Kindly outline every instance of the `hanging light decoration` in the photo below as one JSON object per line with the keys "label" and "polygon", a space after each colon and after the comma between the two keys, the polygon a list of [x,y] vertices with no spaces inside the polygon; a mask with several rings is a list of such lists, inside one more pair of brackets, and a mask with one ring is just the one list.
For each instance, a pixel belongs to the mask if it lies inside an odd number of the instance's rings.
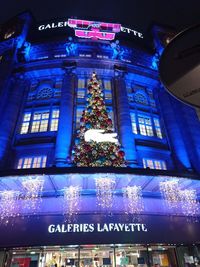
{"label": "hanging light decoration", "polygon": [[169,209],[172,209],[174,211],[178,208],[180,200],[180,195],[179,180],[177,179],[173,180],[169,180],[162,182],[160,182],[160,190],[164,198]]}
{"label": "hanging light decoration", "polygon": [[191,190],[188,189],[180,191],[181,205],[183,214],[190,217],[194,217],[198,214],[199,208],[199,204],[197,200],[197,197],[196,190]]}
{"label": "hanging light decoration", "polygon": [[123,196],[126,212],[130,214],[135,214],[137,215],[141,213],[144,209],[144,205],[142,197],[142,190],[141,186],[129,186],[125,188],[123,188]]}
{"label": "hanging light decoration", "polygon": [[24,197],[25,205],[24,205],[26,209],[34,214],[38,209],[40,206],[42,200],[41,196],[44,184],[44,179],[43,179],[39,176],[35,177],[27,177],[24,181],[23,179],[22,184],[25,190]]}
{"label": "hanging light decoration", "polygon": [[1,222],[8,223],[10,218],[15,218],[15,217],[19,216],[19,205],[18,207],[19,192],[11,190],[0,191],[0,218]]}
{"label": "hanging light decoration", "polygon": [[96,190],[98,205],[103,208],[111,208],[113,205],[113,191],[115,184],[115,179],[112,177],[99,177],[101,178],[96,178]]}
{"label": "hanging light decoration", "polygon": [[78,213],[80,206],[81,186],[69,186],[64,188],[64,195],[63,208],[63,212],[64,216],[67,216],[70,221],[74,215]]}

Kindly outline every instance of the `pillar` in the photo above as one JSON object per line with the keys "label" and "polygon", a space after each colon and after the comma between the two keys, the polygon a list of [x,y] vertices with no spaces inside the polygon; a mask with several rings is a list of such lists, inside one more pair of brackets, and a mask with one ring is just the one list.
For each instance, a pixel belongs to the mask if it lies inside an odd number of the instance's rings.
{"label": "pillar", "polygon": [[183,137],[188,153],[192,166],[199,174],[200,172],[200,163],[199,165],[200,159],[200,122],[197,116],[195,109],[175,99],[173,101],[176,108],[176,111],[177,119],[179,123]]}
{"label": "pillar", "polygon": [[11,151],[11,146],[14,132],[18,118],[19,112],[21,107],[23,96],[24,98],[25,91],[28,87],[28,84],[26,80],[24,75],[15,75],[15,76],[12,80],[12,84],[9,89],[8,96],[8,101],[1,116],[0,125],[0,168],[8,168],[9,161],[6,160],[8,155]]}
{"label": "pillar", "polygon": [[173,101],[172,96],[171,96],[166,92],[164,88],[158,88],[158,97],[160,104],[161,108],[161,112],[164,122],[167,133],[169,143],[172,153],[173,158],[176,165],[179,170],[191,170],[191,164],[189,158],[188,152],[185,145],[183,138],[183,136],[177,117],[176,111],[172,102]]}
{"label": "pillar", "polygon": [[127,161],[129,166],[134,167],[138,167],[137,162],[137,158],[134,135],[132,131],[132,126],[130,112],[129,104],[128,99],[124,74],[124,72],[119,70],[120,71],[116,70],[115,72],[115,76],[114,81],[116,98],[117,106],[117,118],[119,131],[120,141],[124,149],[125,155],[125,157]]}
{"label": "pillar", "polygon": [[73,123],[73,116],[74,98],[75,80],[75,76],[72,71],[73,68],[70,68],[70,67],[65,69],[65,73],[63,79],[61,97],[60,109],[60,113],[58,129],[56,142],[55,157],[56,166],[59,167],[64,167],[68,166],[67,161],[67,159],[70,155],[70,151],[72,139]]}

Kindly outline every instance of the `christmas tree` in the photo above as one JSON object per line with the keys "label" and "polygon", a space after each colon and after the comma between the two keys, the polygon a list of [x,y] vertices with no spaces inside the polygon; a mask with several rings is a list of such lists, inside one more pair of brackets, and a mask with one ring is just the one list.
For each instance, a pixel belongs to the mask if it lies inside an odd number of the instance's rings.
{"label": "christmas tree", "polygon": [[112,121],[109,117],[106,108],[100,83],[97,79],[96,75],[94,72],[88,84],[87,100],[87,104],[86,108],[83,112],[80,121],[80,128],[77,132],[77,134],[74,147],[72,151],[73,161],[76,166],[91,167],[101,167],[105,166],[122,167],[126,166],[124,158],[124,151],[120,150],[120,145],[117,138],[117,134],[112,132],[113,126]]}

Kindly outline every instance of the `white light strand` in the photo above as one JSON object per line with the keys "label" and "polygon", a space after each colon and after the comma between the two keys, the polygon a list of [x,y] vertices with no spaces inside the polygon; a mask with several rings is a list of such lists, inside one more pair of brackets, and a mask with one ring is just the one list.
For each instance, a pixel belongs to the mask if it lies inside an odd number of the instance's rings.
{"label": "white light strand", "polygon": [[99,206],[103,208],[111,208],[113,205],[113,192],[115,184],[115,179],[111,177],[105,177],[101,178],[96,178],[96,187],[97,201]]}
{"label": "white light strand", "polygon": [[68,186],[70,187],[66,187],[62,190],[64,190],[63,210],[64,217],[65,216],[67,216],[69,220],[72,219],[72,216],[77,214],[80,208],[80,204],[81,188],[80,186]]}
{"label": "white light strand", "polygon": [[160,182],[160,190],[164,198],[169,209],[173,210],[174,211],[179,207],[180,197],[179,191],[180,191],[179,185],[179,181],[177,180],[167,180],[169,181]]}
{"label": "white light strand", "polygon": [[189,190],[188,189],[180,191],[181,205],[183,214],[190,217],[196,217],[199,211],[199,204],[197,200],[197,197],[196,190]]}
{"label": "white light strand", "polygon": [[33,214],[39,209],[42,200],[41,195],[43,189],[44,183],[44,179],[40,178],[42,177],[37,176],[36,178],[32,177],[27,177],[23,182],[22,180],[22,184],[25,190],[24,197],[25,204],[24,207]]}
{"label": "white light strand", "polygon": [[126,212],[130,214],[137,214],[137,215],[141,213],[144,209],[144,205],[142,197],[142,191],[141,186],[129,186],[125,188],[123,188],[123,196],[125,208]]}
{"label": "white light strand", "polygon": [[0,191],[0,218],[1,222],[5,223],[9,223],[9,219],[12,218],[19,216],[19,203],[18,201],[19,197],[19,193],[16,191],[10,190]]}

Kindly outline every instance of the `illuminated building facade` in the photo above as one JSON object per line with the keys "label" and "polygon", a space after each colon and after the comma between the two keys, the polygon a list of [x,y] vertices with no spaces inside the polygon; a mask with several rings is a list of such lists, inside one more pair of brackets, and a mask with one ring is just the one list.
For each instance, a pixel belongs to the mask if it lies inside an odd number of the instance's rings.
{"label": "illuminated building facade", "polygon": [[[73,19],[36,24],[27,12],[2,25],[0,33],[0,164],[1,217],[0,232],[0,265],[47,266],[110,266],[117,267],[130,265],[161,266],[173,266],[198,265],[200,261],[199,256],[200,229],[198,219],[199,215],[200,171],[200,124],[197,111],[171,97],[162,86],[159,80],[157,67],[162,50],[172,36],[172,32],[157,26],[152,28],[149,43],[142,33],[115,23],[106,23]],[[87,87],[94,71],[102,85],[106,107],[113,124],[113,129],[117,134],[125,155],[127,166],[122,168],[104,167],[88,168],[73,166],[72,153],[76,133],[80,128],[80,119],[87,102]]]}

